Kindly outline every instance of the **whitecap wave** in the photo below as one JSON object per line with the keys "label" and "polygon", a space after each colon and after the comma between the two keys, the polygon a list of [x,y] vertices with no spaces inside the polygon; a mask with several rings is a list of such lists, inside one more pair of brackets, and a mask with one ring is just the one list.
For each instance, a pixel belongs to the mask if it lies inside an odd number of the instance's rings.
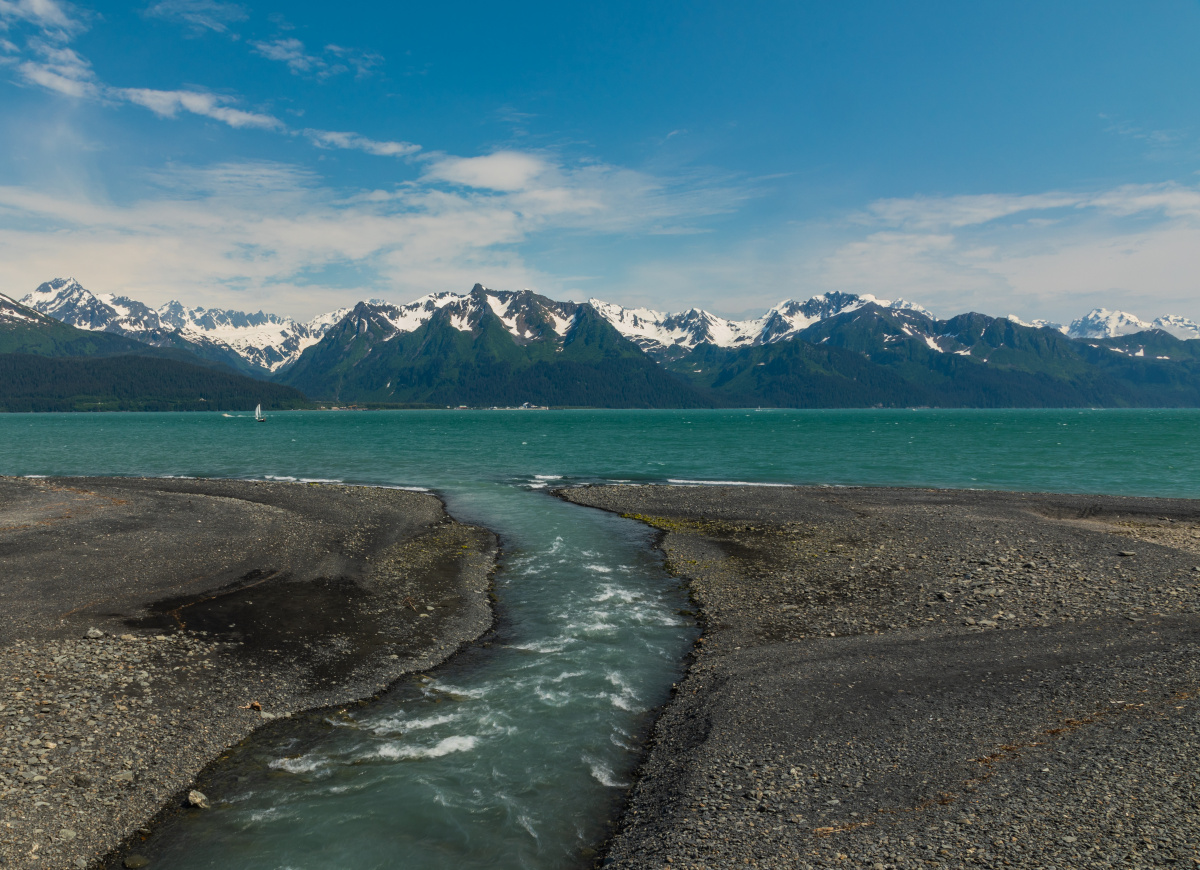
{"label": "whitecap wave", "polygon": [[451,736],[443,739],[432,746],[425,747],[408,745],[386,745],[378,749],[375,754],[378,757],[390,760],[432,758],[440,757],[454,753],[471,751],[479,743],[479,738],[472,736]]}
{"label": "whitecap wave", "polygon": [[302,756],[297,758],[285,758],[277,759],[269,763],[269,767],[298,775],[318,772],[326,769],[328,765],[326,759],[309,756]]}
{"label": "whitecap wave", "polygon": [[626,787],[630,783],[619,781],[611,767],[603,761],[585,753],[581,758],[588,766],[592,777],[601,784],[608,787]]}
{"label": "whitecap wave", "polygon": [[460,720],[463,716],[457,712],[452,714],[441,714],[423,718],[409,719],[401,717],[394,717],[380,721],[373,728],[373,733],[381,735],[385,734],[400,733],[411,731],[424,730]]}

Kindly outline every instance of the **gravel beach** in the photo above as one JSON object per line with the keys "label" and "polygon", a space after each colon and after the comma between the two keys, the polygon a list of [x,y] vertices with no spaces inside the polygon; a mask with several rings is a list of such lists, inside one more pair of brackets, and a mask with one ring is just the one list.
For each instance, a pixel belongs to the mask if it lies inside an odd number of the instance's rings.
{"label": "gravel beach", "polygon": [[116,854],[126,866],[139,866],[136,845],[158,811],[202,812],[203,798],[188,789],[202,768],[271,719],[373,696],[405,673],[432,667],[487,630],[492,620],[488,594],[498,544],[490,531],[453,522],[432,494],[392,489],[218,480],[0,478],[0,751],[0,867],[86,868]]}
{"label": "gravel beach", "polygon": [[688,583],[704,629],[687,670],[655,726],[651,746],[603,864],[616,868],[765,867],[1200,867],[1200,507],[1194,501],[962,491],[764,487],[597,486],[558,491],[567,500],[635,517],[659,529],[669,568]]}

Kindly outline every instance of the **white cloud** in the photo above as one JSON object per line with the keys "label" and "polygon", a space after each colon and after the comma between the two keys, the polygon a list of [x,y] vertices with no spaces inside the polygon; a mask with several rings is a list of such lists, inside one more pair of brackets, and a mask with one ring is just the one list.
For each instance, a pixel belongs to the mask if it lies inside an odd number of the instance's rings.
{"label": "white cloud", "polygon": [[363,151],[372,155],[397,157],[411,155],[421,150],[421,146],[401,141],[385,141],[375,140],[350,132],[326,131],[307,128],[304,133],[316,146],[323,148],[333,148]]}
{"label": "white cloud", "polygon": [[486,156],[469,158],[455,157],[441,157],[426,170],[426,177],[475,188],[499,191],[517,191],[529,187],[535,179],[547,172],[548,164],[536,156],[527,153],[514,151],[499,151]]}
{"label": "white cloud", "polygon": [[[0,188],[0,285],[22,294],[54,274],[76,274],[87,285],[156,302],[178,297],[203,305],[261,306],[302,316],[375,295],[404,301],[435,289],[466,289],[476,281],[507,287],[531,286],[555,293],[562,285],[525,261],[522,246],[544,233],[566,230],[593,235],[645,232],[664,222],[690,220],[696,213],[721,211],[738,194],[719,189],[703,194],[608,166],[562,166],[543,153],[535,158],[553,185],[506,192],[448,187],[441,181],[408,182],[386,191],[338,191],[323,187],[318,176],[295,167],[271,163],[228,164],[204,170],[163,172],[153,178],[158,195],[121,206],[74,191],[58,195],[17,187]],[[322,277],[340,271],[359,276],[353,283]]]}
{"label": "white cloud", "polygon": [[383,61],[383,57],[378,54],[331,44],[324,47],[325,56],[310,52],[302,41],[293,37],[282,37],[267,41],[258,41],[251,43],[257,53],[269,59],[286,64],[294,75],[309,75],[321,79],[347,72],[352,66],[358,78],[366,76]]}
{"label": "white cloud", "polygon": [[45,35],[64,39],[84,29],[85,25],[82,17],[73,16],[74,9],[70,4],[60,3],[55,0],[0,0],[0,23],[7,24],[19,21],[31,24]]}
{"label": "white cloud", "polygon": [[303,43],[298,38],[278,38],[270,42],[258,41],[252,43],[256,51],[263,56],[269,59],[285,63],[292,72],[296,74],[311,72],[320,72],[328,66],[320,57],[308,54]]}
{"label": "white cloud", "polygon": [[1033,195],[1014,195],[994,194],[878,200],[870,204],[862,215],[855,216],[858,221],[867,224],[882,224],[913,229],[950,228],[978,225],[1023,212],[1067,208],[1081,203],[1080,196],[1056,193]]}
{"label": "white cloud", "polygon": [[822,255],[813,270],[814,288],[905,296],[945,312],[974,310],[997,314],[1011,310],[1028,316],[1070,321],[1093,307],[1122,308],[1149,319],[1169,312],[1200,317],[1200,188],[1170,183],[1122,186],[1111,190],[1076,193],[1053,192],[1026,196],[995,195],[879,201],[853,217],[852,225],[873,224],[867,235],[844,240]]}
{"label": "white cloud", "polygon": [[139,88],[111,89],[110,94],[146,108],[163,117],[175,117],[181,110],[194,114],[214,119],[236,128],[283,129],[283,123],[273,116],[245,111],[228,106],[229,99],[212,94],[195,91],[169,91]]}
{"label": "white cloud", "polygon": [[198,31],[228,32],[231,24],[245,20],[248,16],[246,10],[240,4],[221,2],[214,0],[162,0],[147,8],[146,15],[183,23]]}
{"label": "white cloud", "polygon": [[76,98],[95,96],[99,91],[90,64],[70,48],[35,40],[31,44],[31,48],[39,59],[24,61],[18,68],[22,76],[27,82]]}

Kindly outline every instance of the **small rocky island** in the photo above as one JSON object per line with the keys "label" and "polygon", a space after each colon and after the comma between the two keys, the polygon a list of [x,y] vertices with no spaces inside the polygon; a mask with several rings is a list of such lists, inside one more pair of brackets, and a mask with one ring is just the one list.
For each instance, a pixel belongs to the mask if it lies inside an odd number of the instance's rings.
{"label": "small rocky island", "polygon": [[607,847],[605,865],[617,868],[998,867],[1200,867],[1200,532],[1200,502],[1176,500],[915,490],[770,487],[597,486],[558,491],[564,499],[630,516],[659,529],[669,568],[687,582],[704,629],[687,671],[656,724],[649,752],[617,833]]}
{"label": "small rocky island", "polygon": [[218,480],[89,478],[69,479],[0,478],[0,815],[0,867],[92,868],[116,850],[136,866],[136,846],[155,814],[202,806],[205,798],[188,788],[203,768],[253,731],[301,710],[344,704],[374,695],[405,673],[432,667],[487,630],[492,618],[488,595],[498,544],[490,531],[453,522],[434,495],[395,489]]}

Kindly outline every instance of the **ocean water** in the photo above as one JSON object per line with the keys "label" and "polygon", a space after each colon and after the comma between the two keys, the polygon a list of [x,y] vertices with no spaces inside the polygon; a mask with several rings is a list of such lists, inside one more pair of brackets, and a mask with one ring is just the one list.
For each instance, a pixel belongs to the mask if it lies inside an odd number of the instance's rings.
{"label": "ocean water", "polygon": [[695,633],[683,591],[662,569],[646,529],[631,521],[567,504],[546,495],[551,486],[603,481],[964,487],[1200,497],[1200,411],[749,411],[301,412],[273,414],[264,426],[247,414],[0,415],[0,473],[11,475],[170,475],[311,480],[429,488],[440,494],[455,517],[486,526],[500,534],[505,549],[496,579],[499,625],[490,643],[469,649],[438,670],[403,681],[381,701],[253,744],[237,757],[237,774],[216,778],[212,809],[169,825],[146,845],[155,866],[177,868],[560,868],[584,866],[618,807],[652,710],[664,701]]}

